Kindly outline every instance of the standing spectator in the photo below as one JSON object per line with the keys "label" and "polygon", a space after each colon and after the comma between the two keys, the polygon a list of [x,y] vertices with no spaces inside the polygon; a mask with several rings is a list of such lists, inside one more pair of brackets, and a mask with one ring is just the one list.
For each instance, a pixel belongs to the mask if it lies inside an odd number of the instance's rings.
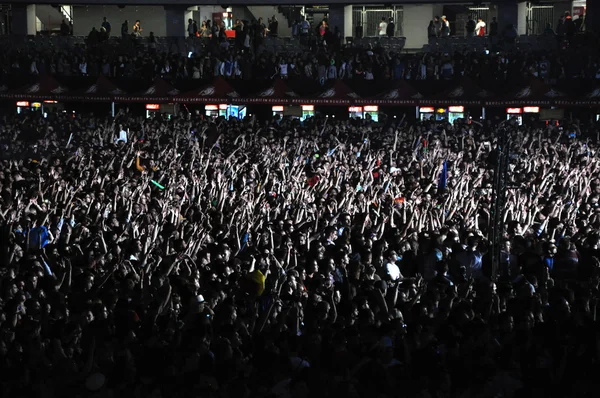
{"label": "standing spectator", "polygon": [[564,21],[565,19],[565,27],[566,35],[568,39],[571,39],[572,37],[575,33],[575,25],[572,18],[570,14],[570,12],[566,11]]}
{"label": "standing spectator", "polygon": [[494,37],[496,37],[498,34],[498,25],[497,18],[495,17],[493,17],[491,23],[490,22],[489,36]]}
{"label": "standing spectator", "polygon": [[482,18],[478,18],[478,20],[477,24],[475,28],[475,34],[480,37],[485,36],[486,23],[484,22]]}
{"label": "standing spectator", "polygon": [[574,18],[573,17],[573,22],[575,30],[575,32],[581,32],[583,27],[583,16],[579,15]]}
{"label": "standing spectator", "polygon": [[294,38],[299,36],[300,26],[298,20],[294,20],[294,22],[292,23],[291,32],[293,38],[294,36]]}
{"label": "standing spectator", "polygon": [[511,44],[515,42],[518,36],[518,32],[513,24],[509,24],[504,30],[502,35],[503,37],[506,42]]}
{"label": "standing spectator", "polygon": [[121,35],[123,38],[128,36],[128,20],[125,20],[122,25],[121,28]]}
{"label": "standing spectator", "polygon": [[305,37],[308,36],[310,28],[310,24],[308,20],[307,20],[305,16],[304,15],[300,27],[301,35]]}
{"label": "standing spectator", "polygon": [[394,37],[395,33],[395,24],[393,20],[394,19],[390,19],[386,29],[386,33],[388,37]]}
{"label": "standing spectator", "polygon": [[156,54],[157,48],[157,40],[154,34],[155,33],[151,31],[148,38],[148,47],[150,54]]}
{"label": "standing spectator", "polygon": [[70,30],[69,26],[64,19],[63,19],[60,27],[60,31],[62,36],[67,36],[70,34]]}
{"label": "standing spectator", "polygon": [[435,31],[436,37],[441,37],[442,26],[442,22],[439,16],[436,16],[435,15],[433,23],[434,21]]}
{"label": "standing spectator", "polygon": [[476,24],[472,16],[469,16],[465,26],[466,36],[470,38],[475,36]]}
{"label": "standing spectator", "polygon": [[279,62],[278,68],[279,76],[283,79],[287,79],[288,77],[288,64],[286,60],[282,57],[280,57]]}
{"label": "standing spectator", "polygon": [[136,21],[133,27],[133,35],[136,37],[141,37],[141,34],[143,30],[141,26],[141,24],[140,20],[136,20]]}
{"label": "standing spectator", "polygon": [[188,37],[196,37],[197,29],[197,27],[195,27],[195,24],[192,18],[188,19],[188,25],[187,29],[188,33]]}
{"label": "standing spectator", "polygon": [[245,31],[245,27],[243,22],[239,19],[237,19],[235,24],[234,26],[235,36],[235,40],[236,48],[242,48],[244,44],[246,34]]}
{"label": "standing spectator", "polygon": [[378,31],[378,35],[381,37],[386,35],[387,33],[387,29],[388,25],[385,17],[382,17],[382,19],[380,23],[379,24]]}
{"label": "standing spectator", "polygon": [[200,28],[200,37],[208,38],[210,35],[210,30],[208,27],[208,21],[203,21]]}
{"label": "standing spectator", "polygon": [[441,20],[441,37],[449,37],[451,32],[450,31],[450,24],[446,16],[444,15]]}
{"label": "standing spectator", "polygon": [[437,31],[437,29],[433,20],[431,20],[427,28],[427,32],[429,40],[430,39],[435,38],[438,36]]}
{"label": "standing spectator", "polygon": [[556,34],[560,37],[564,37],[566,34],[565,16],[564,15],[560,17],[558,23],[556,30]]}
{"label": "standing spectator", "polygon": [[443,79],[448,80],[452,79],[454,75],[454,69],[452,63],[450,59],[446,59],[444,63],[442,65],[440,74]]}
{"label": "standing spectator", "polygon": [[327,22],[324,18],[318,28],[318,33],[322,41],[324,39],[327,32],[328,27]]}
{"label": "standing spectator", "polygon": [[356,28],[355,26],[354,37],[357,39],[361,39],[363,36],[363,27],[361,23],[357,23]]}
{"label": "standing spectator", "polygon": [[277,37],[278,35],[278,21],[275,15],[272,15],[274,16],[270,19],[269,28],[269,35],[272,37]]}
{"label": "standing spectator", "polygon": [[337,68],[335,62],[336,61],[332,58],[330,61],[330,64],[327,71],[327,79],[331,80],[336,79],[337,79]]}
{"label": "standing spectator", "polygon": [[103,28],[108,38],[109,36],[110,38],[111,30],[111,24],[108,22],[106,17],[104,17],[103,20],[101,27]]}

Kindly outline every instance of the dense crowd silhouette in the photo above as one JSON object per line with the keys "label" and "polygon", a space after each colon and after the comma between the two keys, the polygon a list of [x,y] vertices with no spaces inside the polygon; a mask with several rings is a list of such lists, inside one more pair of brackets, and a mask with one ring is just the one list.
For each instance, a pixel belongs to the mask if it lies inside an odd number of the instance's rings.
{"label": "dense crowd silhouette", "polygon": [[[142,119],[123,112],[114,117],[27,114],[4,116],[1,135],[0,206],[1,231],[0,378],[2,397],[83,397],[338,397],[580,397],[597,395],[596,373],[599,361],[597,317],[600,275],[598,125],[571,121],[559,127],[490,121],[480,124],[420,122],[313,119],[256,120]],[[493,225],[492,189],[498,129],[506,129],[512,142],[501,262],[497,277],[492,275],[489,235]]]}

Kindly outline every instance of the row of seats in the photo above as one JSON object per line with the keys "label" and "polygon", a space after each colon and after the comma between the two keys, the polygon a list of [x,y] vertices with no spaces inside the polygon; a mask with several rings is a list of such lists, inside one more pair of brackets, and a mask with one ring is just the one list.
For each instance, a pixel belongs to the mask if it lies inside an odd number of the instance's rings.
{"label": "row of seats", "polygon": [[559,42],[555,37],[547,36],[532,36],[522,35],[517,38],[514,44],[508,43],[500,37],[492,37],[488,36],[480,37],[473,37],[469,38],[465,37],[430,38],[428,44],[422,49],[426,52],[449,52],[462,51],[484,51],[493,47],[501,47],[504,49],[516,49],[524,51],[541,50],[552,51],[559,47]]}

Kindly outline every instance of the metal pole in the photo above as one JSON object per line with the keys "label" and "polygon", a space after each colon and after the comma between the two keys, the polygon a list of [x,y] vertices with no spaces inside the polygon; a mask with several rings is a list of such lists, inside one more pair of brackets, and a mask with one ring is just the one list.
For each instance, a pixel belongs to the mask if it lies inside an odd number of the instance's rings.
{"label": "metal pole", "polygon": [[510,136],[504,127],[498,133],[497,162],[494,172],[494,177],[493,196],[494,199],[492,211],[493,222],[490,239],[492,251],[492,274],[491,276],[493,281],[497,280],[500,263],[502,246],[502,242],[504,235],[504,223],[503,216],[506,200],[506,196],[510,155]]}
{"label": "metal pole", "polygon": [[113,119],[115,116],[115,103],[114,100],[111,104],[111,109]]}

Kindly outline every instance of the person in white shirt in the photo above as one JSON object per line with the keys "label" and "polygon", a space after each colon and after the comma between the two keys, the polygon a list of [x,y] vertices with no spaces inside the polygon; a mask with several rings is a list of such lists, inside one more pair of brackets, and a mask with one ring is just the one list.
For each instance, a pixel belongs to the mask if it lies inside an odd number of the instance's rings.
{"label": "person in white shirt", "polygon": [[483,18],[478,18],[478,21],[475,28],[475,35],[478,36],[485,36],[485,32],[486,24],[482,19]]}
{"label": "person in white shirt", "polygon": [[281,58],[279,65],[279,69],[280,77],[284,79],[286,79],[288,76],[288,65],[286,61],[282,59]]}
{"label": "person in white shirt", "polygon": [[115,138],[115,143],[117,143],[121,141],[125,143],[129,142],[128,141],[128,138],[127,133],[124,128],[123,125],[120,125],[120,130],[119,136],[116,140]]}
{"label": "person in white shirt", "polygon": [[87,63],[85,59],[82,59],[82,60],[79,65],[79,68],[81,75],[86,76],[87,76]]}
{"label": "person in white shirt", "polygon": [[386,18],[382,16],[382,20],[379,25],[379,37],[386,36],[387,32],[387,25]]}

